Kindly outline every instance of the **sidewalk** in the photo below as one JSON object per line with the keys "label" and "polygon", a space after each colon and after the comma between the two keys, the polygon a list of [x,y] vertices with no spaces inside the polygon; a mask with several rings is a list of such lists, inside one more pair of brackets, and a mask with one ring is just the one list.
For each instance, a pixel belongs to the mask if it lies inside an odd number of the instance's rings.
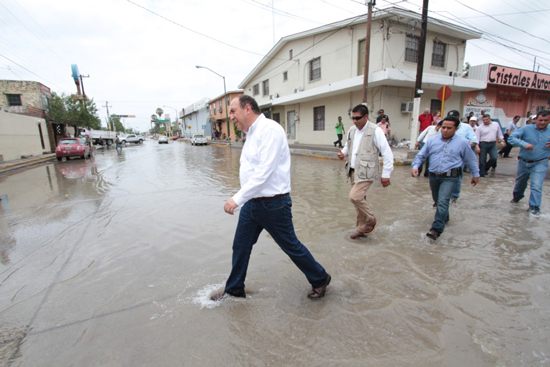
{"label": "sidewalk", "polygon": [[6,161],[0,163],[0,174],[26,167],[37,165],[45,162],[52,161],[56,159],[56,153],[49,153],[39,156],[31,156],[24,158],[16,160]]}

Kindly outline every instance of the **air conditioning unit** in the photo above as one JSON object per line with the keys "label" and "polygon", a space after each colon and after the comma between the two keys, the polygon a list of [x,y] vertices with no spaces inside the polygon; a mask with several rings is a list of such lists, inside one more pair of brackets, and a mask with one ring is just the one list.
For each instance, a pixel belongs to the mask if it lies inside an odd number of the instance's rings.
{"label": "air conditioning unit", "polygon": [[412,101],[408,102],[401,103],[401,112],[404,113],[411,113],[413,112],[414,102]]}

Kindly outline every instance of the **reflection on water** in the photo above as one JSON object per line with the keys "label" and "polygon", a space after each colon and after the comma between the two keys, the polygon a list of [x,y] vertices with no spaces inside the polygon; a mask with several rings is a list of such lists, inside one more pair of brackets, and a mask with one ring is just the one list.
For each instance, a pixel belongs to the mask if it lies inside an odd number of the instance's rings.
{"label": "reflection on water", "polygon": [[[425,238],[434,216],[427,178],[410,178],[410,167],[396,167],[388,189],[375,182],[366,197],[380,223],[375,234],[358,242],[348,239],[355,227],[355,212],[348,198],[349,188],[341,161],[292,156],[293,215],[297,234],[334,278],[324,299],[316,302],[307,299],[307,280],[264,232],[253,250],[247,281],[247,299],[229,299],[219,304],[208,301],[209,294],[222,287],[230,269],[232,240],[238,217],[223,213],[223,203],[238,190],[239,149],[213,146],[195,147],[184,141],[160,145],[151,140],[140,146],[127,146],[119,156],[114,149],[97,150],[94,159],[55,163],[9,176],[0,183],[0,194],[9,195],[8,208],[0,212],[1,238],[12,238],[3,252],[0,270],[2,334],[6,341],[0,349],[0,361],[8,365],[100,365],[104,366],[191,365],[209,366],[221,361],[229,365],[505,366],[550,365],[549,329],[550,265],[548,214],[536,217],[526,213],[527,203],[509,204],[514,177],[495,174],[471,188],[467,174],[460,199],[451,209],[451,222],[435,244]],[[544,184],[543,213],[550,212],[548,183]]]}

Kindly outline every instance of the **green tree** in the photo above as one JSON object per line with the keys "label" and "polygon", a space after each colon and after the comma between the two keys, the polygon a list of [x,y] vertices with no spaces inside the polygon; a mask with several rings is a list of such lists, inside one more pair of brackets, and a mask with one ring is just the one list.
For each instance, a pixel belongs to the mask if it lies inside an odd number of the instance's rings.
{"label": "green tree", "polygon": [[49,122],[64,123],[74,128],[74,134],[77,134],[78,127],[85,127],[91,129],[99,129],[101,126],[101,122],[97,114],[98,111],[94,101],[88,99],[80,100],[74,95],[69,96],[64,94],[60,96],[53,92],[51,96],[48,99],[48,103],[46,109],[46,118]]}

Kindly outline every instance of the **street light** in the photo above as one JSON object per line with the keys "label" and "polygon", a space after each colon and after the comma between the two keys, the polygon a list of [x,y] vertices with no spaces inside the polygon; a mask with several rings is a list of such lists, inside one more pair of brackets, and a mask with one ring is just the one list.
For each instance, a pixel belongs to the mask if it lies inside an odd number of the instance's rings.
{"label": "street light", "polygon": [[179,119],[178,114],[178,113],[177,109],[170,106],[164,105],[162,106],[165,107],[166,107],[174,109],[176,113],[176,123],[177,123]]}
{"label": "street light", "polygon": [[196,68],[202,68],[206,69],[219,76],[223,78],[224,86],[224,105],[226,117],[227,131],[227,135],[229,146],[231,143],[229,122],[227,104],[227,97],[226,86],[225,77],[206,67],[197,65]]}

